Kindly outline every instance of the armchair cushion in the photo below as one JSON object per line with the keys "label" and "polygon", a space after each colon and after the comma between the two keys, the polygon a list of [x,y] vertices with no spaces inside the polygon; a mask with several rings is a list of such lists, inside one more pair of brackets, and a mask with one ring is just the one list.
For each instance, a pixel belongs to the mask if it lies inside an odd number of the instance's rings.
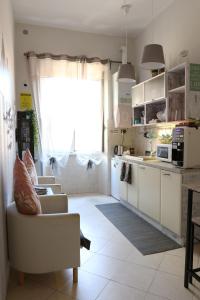
{"label": "armchair cushion", "polygon": [[55,181],[55,177],[53,176],[38,176],[38,184],[55,184],[56,182]]}
{"label": "armchair cushion", "polygon": [[28,148],[27,148],[24,155],[23,160],[24,163],[27,169],[29,175],[31,179],[31,181],[33,185],[37,185],[38,183],[37,173],[36,170],[34,162],[31,154]]}
{"label": "armchair cushion", "polygon": [[42,213],[44,214],[67,213],[68,211],[68,199],[66,194],[59,194],[57,195],[50,195],[46,196],[46,195],[39,196],[40,204],[41,202]]}
{"label": "armchair cushion", "polygon": [[14,167],[14,197],[18,211],[23,214],[33,215],[37,214],[41,212],[41,207],[39,199],[32,185],[30,177],[24,164],[19,158],[17,155]]}

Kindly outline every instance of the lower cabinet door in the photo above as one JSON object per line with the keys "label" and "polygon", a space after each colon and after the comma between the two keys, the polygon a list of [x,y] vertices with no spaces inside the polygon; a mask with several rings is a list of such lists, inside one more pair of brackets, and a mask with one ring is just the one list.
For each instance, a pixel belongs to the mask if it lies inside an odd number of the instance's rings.
{"label": "lower cabinet door", "polygon": [[153,219],[159,222],[160,222],[160,170],[156,168],[148,167],[140,165],[138,165],[138,205],[140,210],[149,216]]}
{"label": "lower cabinet door", "polygon": [[132,182],[131,184],[127,184],[128,188],[128,196],[127,194],[128,201],[130,204],[137,208],[138,206],[138,172],[138,168],[137,164],[133,164],[135,163],[131,164],[132,168]]}
{"label": "lower cabinet door", "polygon": [[182,175],[171,172],[161,170],[161,224],[170,230],[178,235],[182,234],[181,233],[181,193],[182,179]]}
{"label": "lower cabinet door", "polygon": [[127,182],[123,181],[120,180],[121,170],[123,162],[122,160],[119,164],[120,173],[119,174],[119,188],[120,200],[127,201]]}
{"label": "lower cabinet door", "polygon": [[120,200],[127,201],[127,183],[123,181],[120,181],[119,186],[120,196]]}

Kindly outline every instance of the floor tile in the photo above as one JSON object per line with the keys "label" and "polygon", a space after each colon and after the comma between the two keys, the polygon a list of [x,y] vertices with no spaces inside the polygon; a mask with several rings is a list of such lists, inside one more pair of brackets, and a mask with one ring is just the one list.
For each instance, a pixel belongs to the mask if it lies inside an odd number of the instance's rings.
{"label": "floor tile", "polygon": [[91,250],[88,250],[84,248],[81,248],[80,254],[81,258],[81,266],[89,260],[94,254]]}
{"label": "floor tile", "polygon": [[[173,274],[178,276],[182,276],[183,278],[184,274],[185,258],[184,256],[169,255],[165,255],[159,267],[159,270],[165,272]],[[194,256],[194,266],[197,266],[197,258],[198,257]]]}
{"label": "floor tile", "polygon": [[124,244],[117,242],[107,242],[107,244],[98,252],[101,254],[115,258],[117,258],[123,260],[129,256],[134,250],[133,244],[132,246],[128,241],[126,242],[122,243]]}
{"label": "floor tile", "polygon": [[159,270],[165,272],[173,274],[179,276],[184,276],[184,258],[180,256],[166,255],[165,255],[159,267]]}
{"label": "floor tile", "polygon": [[42,300],[46,300],[49,296],[53,294],[55,290],[54,290],[43,285],[40,285],[34,282],[27,280],[26,279],[24,286],[20,286],[18,285],[8,290],[7,299],[8,300],[38,300],[38,299]]}
{"label": "floor tile", "polygon": [[105,288],[98,298],[96,299],[99,300],[144,300],[145,298],[145,293],[144,293],[141,291],[125,286],[123,286],[119,284],[114,282],[110,282]]}
{"label": "floor tile", "polygon": [[29,274],[25,275],[31,280],[39,284],[58,290],[62,289],[66,284],[66,282],[71,280],[73,276],[72,269],[70,268],[71,269],[66,269],[61,271],[48,273],[44,274]]}
{"label": "floor tile", "polygon": [[108,283],[108,280],[99,276],[83,271],[79,271],[79,276],[78,283],[73,285],[73,281],[69,281],[66,286],[61,292],[72,297],[73,299],[82,300],[95,300],[97,297]]}
{"label": "floor tile", "polygon": [[136,248],[126,259],[127,261],[141,265],[147,267],[155,269],[159,269],[158,268],[162,261],[164,257],[164,253],[160,253],[149,255],[142,255]]}
{"label": "floor tile", "polygon": [[73,298],[68,295],[65,295],[59,292],[55,292],[55,293],[51,295],[51,296],[46,299],[48,300],[73,300]]}
{"label": "floor tile", "polygon": [[193,294],[188,290],[184,288],[184,284],[183,279],[184,278],[180,277],[166,273],[161,272],[157,272],[156,276],[150,288],[149,292],[156,295],[167,298],[171,300],[192,300],[193,296]]}
{"label": "floor tile", "polygon": [[144,291],[148,290],[155,276],[155,270],[145,267],[135,264],[125,262],[127,263],[124,263],[121,269],[117,272],[112,277],[113,280],[125,285],[126,285],[140,289]]}
{"label": "floor tile", "polygon": [[110,257],[105,256],[98,254],[96,254],[88,260],[83,266],[82,269],[89,272],[102,276],[109,279],[112,279],[115,274],[118,273],[123,266],[124,264],[125,263],[121,261]]}
{"label": "floor tile", "polygon": [[102,238],[96,237],[92,237],[88,239],[92,240],[91,241],[91,246],[90,250],[94,252],[97,252],[104,248],[105,246],[108,242],[108,240]]}
{"label": "floor tile", "polygon": [[166,251],[165,254],[169,255],[173,255],[183,257],[185,256],[185,247],[181,247],[183,248],[173,249],[175,250]]}
{"label": "floor tile", "polygon": [[145,298],[145,300],[169,300],[166,298],[162,297],[151,294],[147,294]]}

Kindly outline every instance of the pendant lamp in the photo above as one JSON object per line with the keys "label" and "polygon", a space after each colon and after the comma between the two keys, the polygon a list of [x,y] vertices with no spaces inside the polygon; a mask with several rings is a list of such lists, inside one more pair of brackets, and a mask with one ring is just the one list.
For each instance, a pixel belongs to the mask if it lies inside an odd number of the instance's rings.
{"label": "pendant lamp", "polygon": [[[119,68],[118,73],[118,81],[121,82],[134,83],[135,81],[135,71],[133,66],[131,63],[127,63],[127,26],[126,28],[126,41],[125,46],[122,47],[122,63]],[[131,5],[129,4],[125,4],[121,6],[121,8],[124,12],[124,14],[126,17],[131,7]]]}
{"label": "pendant lamp", "polygon": [[[152,43],[145,46],[144,49],[141,63],[143,68],[151,70],[156,69],[160,69],[164,67],[165,67],[165,65],[164,54],[162,45],[154,43],[153,42],[153,28],[152,31]],[[154,0],[152,0],[152,21],[154,18]]]}

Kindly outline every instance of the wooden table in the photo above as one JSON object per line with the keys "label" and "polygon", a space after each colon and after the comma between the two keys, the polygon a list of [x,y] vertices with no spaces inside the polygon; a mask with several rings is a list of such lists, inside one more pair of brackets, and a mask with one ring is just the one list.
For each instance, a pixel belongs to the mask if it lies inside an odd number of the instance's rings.
{"label": "wooden table", "polygon": [[186,243],[185,263],[185,267],[184,284],[185,288],[188,288],[188,283],[192,283],[192,277],[194,277],[199,281],[200,281],[200,277],[193,271],[197,271],[197,269],[193,270],[191,266],[192,266],[193,260],[193,234],[192,217],[193,197],[193,192],[200,193],[200,182],[197,183],[192,183],[182,185],[188,189],[188,194],[187,213],[187,224]]}

